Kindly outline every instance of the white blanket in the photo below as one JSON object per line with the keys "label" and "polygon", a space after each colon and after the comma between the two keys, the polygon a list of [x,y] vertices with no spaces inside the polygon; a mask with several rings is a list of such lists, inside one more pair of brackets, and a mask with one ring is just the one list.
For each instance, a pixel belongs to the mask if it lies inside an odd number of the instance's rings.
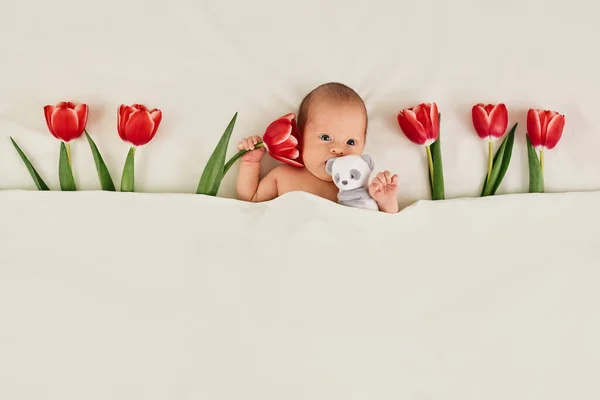
{"label": "white blanket", "polygon": [[0,191],[0,398],[13,400],[202,399],[489,399],[597,399],[600,395],[597,382],[600,353],[600,263],[599,192],[558,194],[497,196],[493,198],[419,202],[394,215],[346,208],[307,194],[292,193],[268,203],[257,204],[193,195],[162,195],[85,192],[76,193]]}

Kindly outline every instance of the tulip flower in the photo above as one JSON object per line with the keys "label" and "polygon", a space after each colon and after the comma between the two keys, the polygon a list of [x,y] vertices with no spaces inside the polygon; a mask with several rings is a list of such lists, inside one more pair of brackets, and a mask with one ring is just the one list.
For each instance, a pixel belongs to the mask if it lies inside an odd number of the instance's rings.
{"label": "tulip flower", "polygon": [[440,142],[439,138],[440,134],[440,114],[438,111],[437,104],[435,103],[421,103],[415,107],[407,108],[398,112],[397,117],[398,124],[405,135],[410,141],[418,145],[425,146],[428,159],[431,192],[433,200],[439,200],[445,198],[444,191],[443,173]]}
{"label": "tulip flower", "polygon": [[47,126],[51,134],[57,139],[61,140],[59,164],[59,179],[62,191],[72,191],[76,190],[76,186],[72,172],[72,168],[70,142],[83,134],[88,120],[88,106],[84,104],[75,105],[74,103],[62,101],[55,106],[49,105],[44,106],[44,113]]}
{"label": "tulip flower", "polygon": [[481,196],[492,195],[496,192],[508,168],[510,161],[514,139],[514,132],[516,128],[516,124],[500,147],[494,159],[493,148],[493,142],[499,139],[505,134],[508,124],[508,114],[507,107],[501,103],[496,105],[479,103],[472,107],[472,119],[475,130],[478,136],[482,139],[488,139],[488,165],[486,178]]}
{"label": "tulip flower", "polygon": [[123,171],[121,186],[121,191],[126,192],[134,192],[134,159],[136,148],[145,145],[152,140],[156,133],[162,119],[162,111],[158,109],[148,109],[145,105],[139,104],[128,105],[120,105],[117,114],[117,130],[121,139],[131,145],[130,151],[127,156]]}
{"label": "tulip flower", "polygon": [[130,143],[131,145],[139,147],[147,144],[155,135],[162,119],[162,114],[161,110],[155,108],[150,110],[145,106],[140,104],[134,104],[130,106],[121,105],[118,110],[118,122],[117,127],[118,133],[122,140]]}
{"label": "tulip flower", "polygon": [[[304,167],[301,155],[301,136],[298,129],[295,114],[289,113],[275,120],[268,125],[262,137],[262,141],[255,145],[254,149],[265,147],[272,158],[299,168]],[[218,143],[204,169],[197,188],[197,194],[216,195],[223,177],[238,159],[251,150],[242,150],[237,153],[225,164],[225,157],[231,134],[237,118],[237,113],[236,113]]]}
{"label": "tulip flower", "polygon": [[300,143],[301,137],[297,125],[295,114],[290,113],[283,116],[269,124],[263,136],[263,140],[268,152],[273,158],[298,168],[304,167],[300,152]]}
{"label": "tulip flower", "polygon": [[[85,104],[76,105],[71,102],[61,102],[54,106],[48,105],[44,107],[44,112],[46,123],[51,134],[61,142],[59,165],[59,178],[61,190],[65,191],[77,189],[73,177],[71,159],[70,142],[85,133],[92,151],[101,185],[103,190],[114,190],[114,185],[104,162],[97,147],[87,132],[86,128],[88,117],[88,106]],[[11,136],[11,141],[27,168],[34,182],[39,190],[49,190],[47,185],[33,166],[25,154]]]}
{"label": "tulip flower", "polygon": [[508,125],[508,114],[507,107],[503,104],[492,105],[492,104],[485,105],[480,103],[473,106],[472,111],[472,117],[474,126],[477,133],[480,138],[487,139],[491,142],[500,138],[504,135]]}
{"label": "tulip flower", "polygon": [[548,110],[530,109],[527,115],[527,125],[528,135],[532,145],[535,149],[540,151],[540,164],[543,173],[544,150],[552,150],[557,144],[561,138],[565,122],[565,116],[553,111]]}
{"label": "tulip flower", "polygon": [[87,123],[88,115],[88,106],[85,104],[76,105],[71,102],[60,102],[55,106],[47,105],[43,108],[48,128],[53,136],[67,143],[74,139],[80,137],[83,133]]}
{"label": "tulip flower", "polygon": [[[301,136],[297,127],[296,116],[294,113],[289,113],[269,123],[262,137],[262,141],[255,145],[255,148],[265,147],[270,156],[277,160],[299,168],[304,167],[300,151],[300,146]],[[246,150],[241,150],[224,166],[225,174],[233,164],[248,151]]]}
{"label": "tulip flower", "polygon": [[406,137],[415,144],[422,145],[428,147],[438,139],[440,130],[439,121],[439,114],[436,103],[427,104],[425,103],[414,107],[401,110],[397,115],[398,122]]}
{"label": "tulip flower", "polygon": [[[565,123],[565,116],[554,111],[530,108],[528,112],[527,117],[527,134],[528,154],[530,173],[530,192],[543,192],[544,156],[544,151],[553,149],[561,139]],[[535,150],[539,150],[539,161],[538,158]]]}

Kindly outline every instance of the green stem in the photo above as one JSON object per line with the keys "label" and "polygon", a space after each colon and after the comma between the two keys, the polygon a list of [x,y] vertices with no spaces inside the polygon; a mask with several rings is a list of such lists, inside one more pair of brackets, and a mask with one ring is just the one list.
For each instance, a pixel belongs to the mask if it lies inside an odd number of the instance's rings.
{"label": "green stem", "polygon": [[489,139],[488,146],[488,170],[487,177],[488,175],[488,180],[490,179],[493,165],[493,142],[490,140]]}
{"label": "green stem", "polygon": [[429,144],[426,148],[428,159],[429,170],[430,174],[430,178],[432,183],[432,187],[433,187],[434,181],[434,172],[432,156],[431,150]]}
{"label": "green stem", "polygon": [[[236,154],[228,161],[224,167],[223,174],[224,177],[228,171],[233,165],[236,161],[244,155],[253,150],[241,150]],[[265,146],[263,142],[260,142],[255,145],[255,149],[257,149]]]}
{"label": "green stem", "polygon": [[542,148],[540,151],[540,165],[542,176],[544,175],[544,151]]}
{"label": "green stem", "polygon": [[70,145],[71,144],[67,142],[66,144],[65,142],[65,147],[66,149],[69,166],[72,170],[71,152]]}
{"label": "green stem", "polygon": [[126,158],[121,181],[121,192],[134,192],[135,182],[135,167],[134,169],[135,160],[134,155],[135,157],[136,147],[132,145]]}

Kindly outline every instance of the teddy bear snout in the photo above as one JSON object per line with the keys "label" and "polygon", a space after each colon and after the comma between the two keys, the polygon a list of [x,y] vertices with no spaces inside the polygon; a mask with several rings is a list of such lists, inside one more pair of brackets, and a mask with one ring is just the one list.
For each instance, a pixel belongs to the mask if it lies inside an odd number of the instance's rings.
{"label": "teddy bear snout", "polygon": [[348,181],[347,180],[343,180],[342,183],[343,185],[347,185]]}

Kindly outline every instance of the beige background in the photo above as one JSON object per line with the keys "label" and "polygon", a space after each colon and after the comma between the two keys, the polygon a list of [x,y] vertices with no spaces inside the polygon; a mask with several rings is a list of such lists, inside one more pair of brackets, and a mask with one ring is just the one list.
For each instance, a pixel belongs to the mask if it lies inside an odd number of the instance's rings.
{"label": "beige background", "polygon": [[[302,96],[318,84],[333,80],[349,84],[363,96],[369,108],[371,122],[367,151],[373,155],[378,169],[391,169],[400,175],[399,201],[403,207],[419,199],[429,198],[425,152],[404,138],[395,120],[397,110],[423,102],[436,101],[442,114],[442,148],[448,198],[479,195],[487,166],[487,144],[478,139],[471,124],[471,106],[477,102],[507,103],[510,123],[519,122],[513,162],[499,193],[527,192],[527,160],[524,141],[526,114],[528,107],[549,108],[567,115],[564,137],[555,151],[546,155],[547,191],[600,189],[600,158],[595,154],[600,145],[596,122],[600,101],[598,96],[600,60],[595,50],[600,31],[597,24],[598,5],[588,0],[451,1],[289,1],[257,0],[249,2],[212,1],[86,1],[58,0],[51,2],[26,0],[1,3],[0,14],[0,52],[2,59],[0,86],[0,188],[35,188],[7,136],[13,135],[53,188],[58,188],[58,143],[47,131],[41,107],[64,100],[89,103],[91,109],[88,130],[98,143],[118,186],[127,149],[116,134],[116,110],[119,104],[138,102],[163,109],[164,120],[154,141],[137,154],[137,189],[144,192],[194,192],[204,164],[235,111],[240,113],[228,156],[235,154],[235,142],[246,135],[262,134],[270,121],[297,108]],[[73,144],[75,178],[82,189],[100,188],[89,148],[84,138]],[[234,197],[236,167],[227,176],[219,195]],[[264,172],[276,165],[273,159],[266,161]]]}

